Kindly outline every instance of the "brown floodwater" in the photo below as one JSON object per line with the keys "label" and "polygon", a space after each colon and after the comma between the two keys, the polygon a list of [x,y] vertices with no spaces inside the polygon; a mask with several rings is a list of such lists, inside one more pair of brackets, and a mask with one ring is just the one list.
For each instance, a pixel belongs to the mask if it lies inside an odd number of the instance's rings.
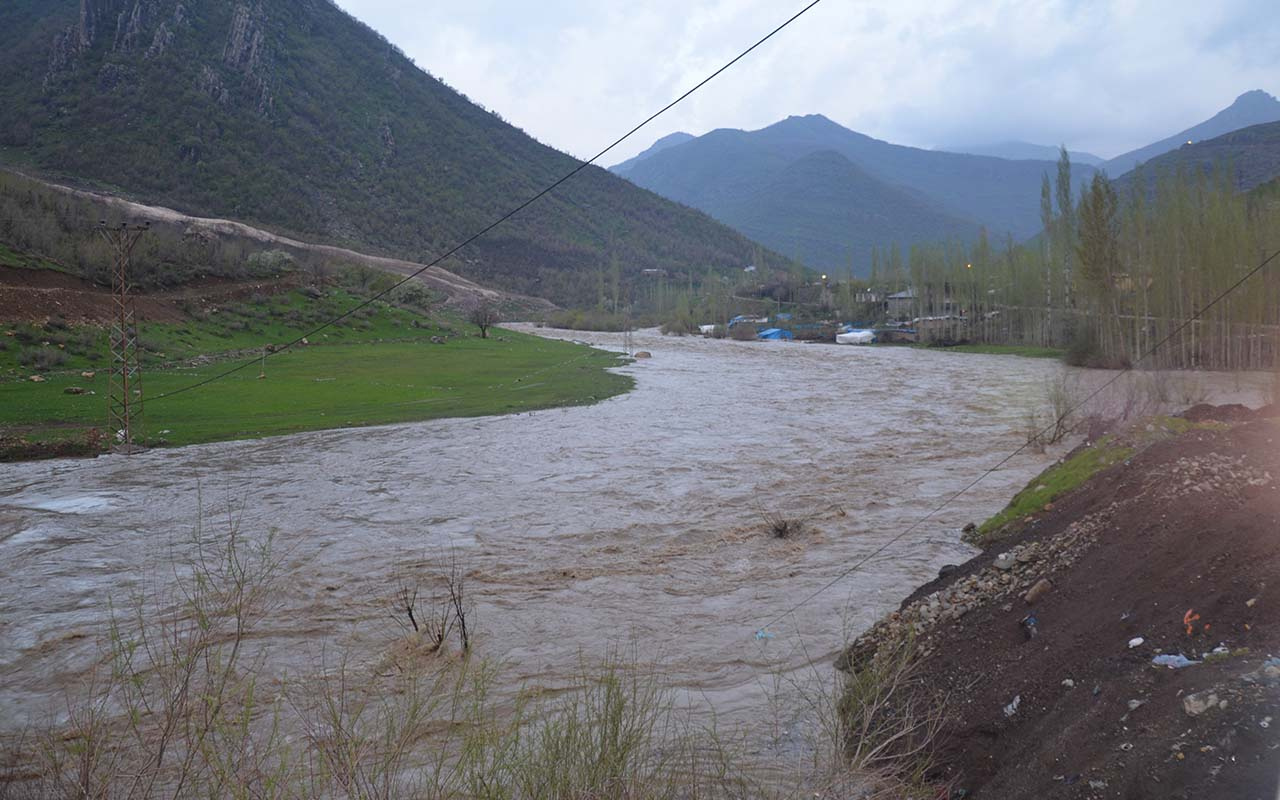
{"label": "brown floodwater", "polygon": [[[581,663],[621,648],[659,666],[696,709],[714,710],[721,722],[759,719],[778,676],[829,662],[845,639],[868,625],[941,567],[972,555],[958,529],[992,514],[1060,452],[1021,454],[854,574],[839,576],[1025,441],[1027,410],[1045,404],[1045,383],[1062,367],[1049,360],[926,351],[674,338],[641,331],[634,344],[654,355],[621,369],[637,379],[634,391],[595,405],[487,418],[443,420],[160,450],[137,456],[0,465],[0,724],[11,729],[59,710],[59,699],[96,655],[111,610],[146,582],[170,580],[198,524],[215,536],[234,516],[245,533],[272,531],[285,568],[274,610],[260,630],[271,669],[303,675],[339,652],[376,662],[400,633],[390,615],[400,573],[454,554],[467,569],[477,651],[505,662],[513,685],[553,689],[571,684]],[[1249,399],[1261,380],[1199,375],[1212,400]],[[798,534],[784,541],[766,535],[761,513],[810,518]],[[540,331],[620,350],[621,335]],[[756,636],[764,624],[836,578],[835,585]]]}

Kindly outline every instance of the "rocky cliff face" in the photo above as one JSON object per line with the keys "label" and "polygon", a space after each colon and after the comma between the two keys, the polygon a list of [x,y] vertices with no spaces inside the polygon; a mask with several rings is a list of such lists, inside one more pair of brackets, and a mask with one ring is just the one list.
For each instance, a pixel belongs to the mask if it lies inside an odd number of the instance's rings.
{"label": "rocky cliff face", "polygon": [[[48,55],[48,66],[43,82],[46,92],[56,96],[61,82],[75,71],[96,63],[98,87],[106,89],[127,85],[131,79],[131,65],[140,60],[155,60],[169,52],[178,37],[192,27],[193,13],[182,0],[81,0],[75,21],[52,39]],[[212,31],[213,36],[225,42],[219,58],[210,58],[192,74],[193,88],[224,105],[234,98],[227,86],[226,73],[239,73],[247,90],[246,100],[261,114],[268,115],[274,104],[271,82],[272,67],[266,34],[266,17],[262,2],[237,3],[223,32]]]}

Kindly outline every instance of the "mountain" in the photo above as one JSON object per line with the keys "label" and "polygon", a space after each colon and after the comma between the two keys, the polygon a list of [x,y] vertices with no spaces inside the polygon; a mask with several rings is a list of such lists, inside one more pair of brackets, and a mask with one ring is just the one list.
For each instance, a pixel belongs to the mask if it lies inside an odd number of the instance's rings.
{"label": "mountain", "polygon": [[818,269],[835,272],[869,264],[872,248],[960,239],[970,241],[978,238],[980,225],[951,216],[915,194],[879,181],[835,151],[817,151],[774,169],[739,175],[731,191],[719,195],[711,213],[750,237],[787,256]]}
{"label": "mountain", "polygon": [[[0,5],[0,159],[44,176],[120,194],[194,215],[232,218],[296,236],[417,262],[444,251],[577,166],[574,159],[543,145],[418,68],[394,46],[327,0],[238,0],[232,3],[179,0],[8,0]],[[739,268],[753,259],[784,267],[787,262],[708,217],[642,190],[600,168],[590,167],[443,265],[470,278],[562,302],[595,301],[597,272],[616,258],[627,275],[655,267],[677,271]]]}
{"label": "mountain", "polygon": [[646,150],[635,156],[609,168],[610,171],[624,176],[631,166],[665,149],[685,142],[695,138],[692,134],[684,132],[675,132],[657,140]]}
{"label": "mountain", "polygon": [[[1018,141],[1007,141],[999,143],[941,147],[934,149],[948,152],[995,157],[1012,160],[1024,160],[1057,161],[1061,148]],[[1072,162],[1095,166],[1101,166],[1106,160],[1091,153],[1068,150]]]}
{"label": "mountain", "polygon": [[[766,244],[793,252],[821,253],[822,261],[805,263],[818,268],[844,268],[851,252],[862,252],[862,242],[891,243],[936,242],[976,232],[981,224],[996,237],[1009,233],[1023,239],[1040,230],[1039,201],[1042,176],[1056,171],[1056,164],[1045,161],[1018,161],[897,146],[847,129],[820,115],[788,118],[758,131],[723,129],[666,148],[630,165],[623,174],[638,185],[704,211],[744,232],[748,230]],[[789,167],[815,153],[837,154],[849,163],[827,175],[815,174],[810,163],[802,171],[820,182],[812,188],[815,195],[848,204],[819,210],[816,201],[806,201],[806,213],[820,217],[801,221],[787,204],[801,201],[798,197],[771,194],[775,182],[803,195],[793,176],[783,177]],[[1092,166],[1075,165],[1074,179],[1076,183],[1093,175]],[[854,269],[865,273],[869,264],[862,260]],[[798,223],[806,229],[802,238],[794,232]],[[831,184],[846,180],[852,183],[843,189]],[[886,210],[881,214],[862,213],[877,207]]]}
{"label": "mountain", "polygon": [[1210,139],[1244,128],[1265,123],[1280,121],[1280,100],[1261,90],[1252,90],[1241,95],[1228,107],[1207,120],[1162,140],[1118,156],[1106,162],[1105,168],[1110,176],[1119,176],[1133,169],[1137,164],[1150,161],[1158,156],[1188,144]]}
{"label": "mountain", "polygon": [[[1250,191],[1280,177],[1280,121],[1249,127],[1207,140],[1187,144],[1151,159],[1142,165],[1141,174],[1150,192],[1161,176],[1180,172],[1212,174],[1223,169],[1238,191]],[[1131,171],[1114,182],[1119,190],[1128,189],[1137,178],[1139,172]]]}

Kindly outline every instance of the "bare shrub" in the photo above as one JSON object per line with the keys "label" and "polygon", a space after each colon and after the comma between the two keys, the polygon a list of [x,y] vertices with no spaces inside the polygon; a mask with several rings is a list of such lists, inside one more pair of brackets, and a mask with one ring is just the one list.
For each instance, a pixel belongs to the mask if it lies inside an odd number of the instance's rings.
{"label": "bare shrub", "polygon": [[753,341],[757,339],[757,331],[753,326],[746,324],[740,324],[732,326],[728,330],[728,334],[730,338],[739,341]]}
{"label": "bare shrub", "polygon": [[34,756],[33,771],[40,777],[25,784],[35,794],[48,797],[96,797],[225,796],[232,786],[271,785],[291,770],[277,725],[251,726],[250,720],[275,717],[278,707],[260,698],[257,674],[260,666],[248,653],[248,643],[255,625],[266,611],[276,567],[269,537],[249,542],[233,523],[226,537],[208,539],[197,529],[192,560],[170,591],[136,595],[125,613],[112,613],[102,665],[88,674],[83,691],[69,700],[66,726],[45,733]]}
{"label": "bare shrub", "polygon": [[1025,416],[1025,434],[1028,444],[1037,452],[1043,452],[1046,447],[1059,443],[1074,432],[1079,425],[1080,385],[1074,375],[1065,370],[1061,370],[1046,380],[1044,386],[1044,415],[1036,406],[1028,409]]}
{"label": "bare shrub", "polygon": [[[932,766],[932,751],[945,721],[945,701],[940,702],[927,691],[913,639],[908,638],[883,644],[873,655],[847,673],[840,690],[838,713],[835,719],[844,747],[848,767],[854,774],[875,775],[905,788],[923,786]],[[911,796],[912,792],[896,796]]]}
{"label": "bare shrub", "polygon": [[[462,652],[470,651],[473,630],[470,623],[473,606],[467,591],[465,565],[459,560],[455,551],[450,551],[448,555],[439,559],[426,570],[425,576],[415,568],[402,569],[395,596],[392,617],[405,631],[425,640],[433,651],[441,648],[456,630]],[[425,594],[422,588],[423,579],[429,583]]]}
{"label": "bare shrub", "polygon": [[1181,410],[1208,402],[1212,392],[1198,374],[1184,372],[1179,374],[1175,390],[1178,404]]}
{"label": "bare shrub", "polygon": [[767,531],[775,538],[787,538],[798,533],[803,525],[804,519],[787,516],[780,512],[759,509],[758,511],[765,525]]}

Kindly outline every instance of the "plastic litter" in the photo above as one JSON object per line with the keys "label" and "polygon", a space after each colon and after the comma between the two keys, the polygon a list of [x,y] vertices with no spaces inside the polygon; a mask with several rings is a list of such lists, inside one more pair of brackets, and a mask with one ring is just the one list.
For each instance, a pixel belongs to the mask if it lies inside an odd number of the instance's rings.
{"label": "plastic litter", "polygon": [[1020,695],[1016,695],[1010,703],[1003,707],[1003,712],[1006,717],[1011,717],[1017,712],[1020,702]]}
{"label": "plastic litter", "polygon": [[1181,654],[1174,655],[1172,654],[1163,654],[1153,657],[1152,662],[1153,666],[1164,666],[1170,669],[1179,669],[1193,665],[1199,664],[1202,662],[1190,660]]}
{"label": "plastic litter", "polygon": [[1023,628],[1027,640],[1034,639],[1038,632],[1037,626],[1038,622],[1036,615],[1032,612],[1022,619],[1020,623]]}
{"label": "plastic litter", "polygon": [[774,638],[774,634],[763,629],[760,629],[755,634],[755,638],[757,641],[766,640]]}
{"label": "plastic litter", "polygon": [[1127,646],[1131,649],[1142,645],[1146,640],[1142,637],[1135,637],[1130,639]]}
{"label": "plastic litter", "polygon": [[1280,668],[1280,658],[1272,657],[1263,662],[1263,667],[1276,667]]}

